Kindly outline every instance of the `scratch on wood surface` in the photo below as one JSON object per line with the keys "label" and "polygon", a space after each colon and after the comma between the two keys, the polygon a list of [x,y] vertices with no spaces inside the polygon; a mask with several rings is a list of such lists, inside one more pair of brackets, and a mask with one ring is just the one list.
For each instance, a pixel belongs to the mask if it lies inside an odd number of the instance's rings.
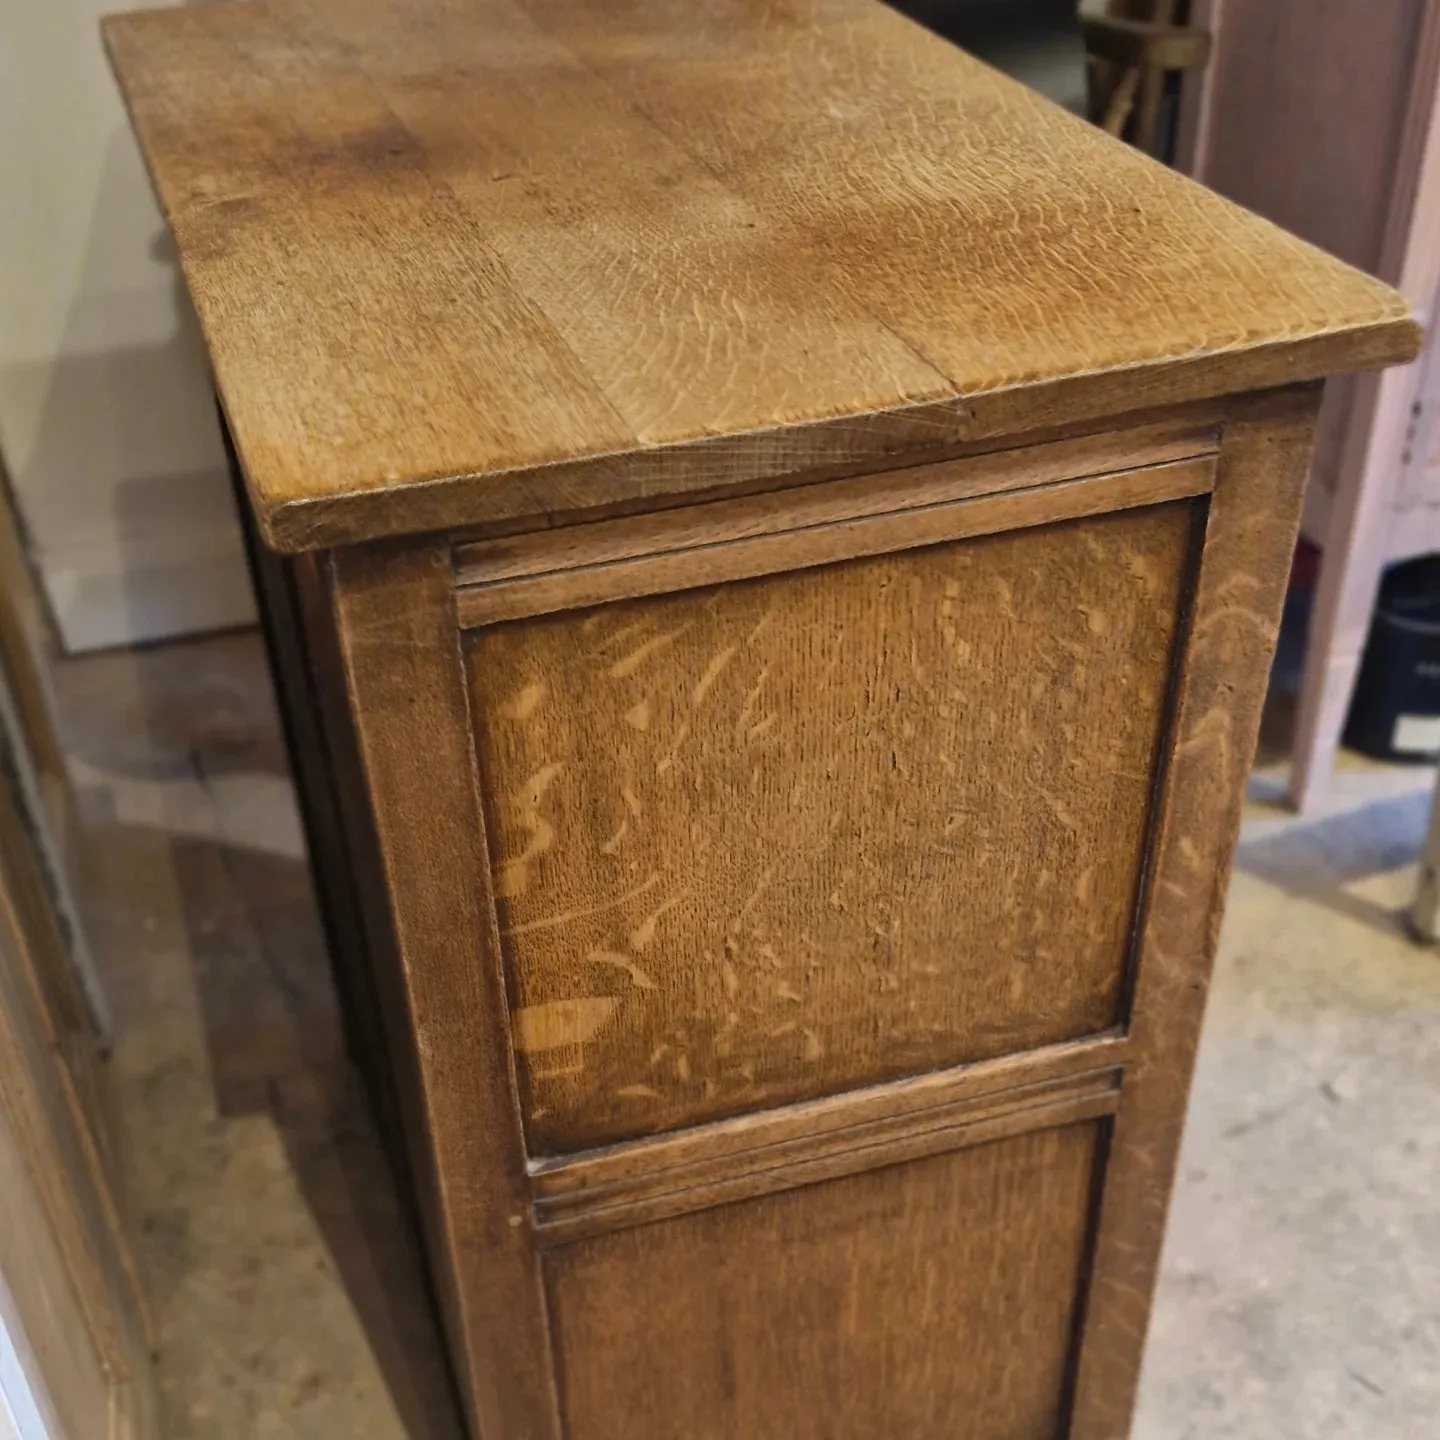
{"label": "scratch on wood surface", "polygon": [[617,1089],[614,1093],[617,1098],[628,1099],[660,1099],[660,1093],[653,1087],[643,1084],[631,1084]]}
{"label": "scratch on wood surface", "polygon": [[776,617],[777,607],[771,603],[747,634],[744,643],[748,646],[760,637],[768,628]]}
{"label": "scratch on wood surface", "polygon": [[681,721],[665,754],[657,761],[656,768],[657,775],[663,775],[671,769],[685,740],[689,736],[691,727],[688,721]]}
{"label": "scratch on wood surface", "polygon": [[721,970],[722,984],[727,996],[733,999],[738,993],[740,986],[739,978],[737,973],[729,959],[725,958],[721,963]]}
{"label": "scratch on wood surface", "polygon": [[524,721],[532,716],[547,694],[547,685],[542,681],[537,681],[527,685],[517,694],[500,706],[501,713],[505,718],[517,721]]}
{"label": "scratch on wood surface", "polygon": [[1037,788],[1037,796],[1046,806],[1059,824],[1068,831],[1076,833],[1082,828],[1080,822],[1059,797],[1047,790]]}
{"label": "scratch on wood surface", "polygon": [[640,801],[631,786],[627,784],[621,787],[621,797],[632,818],[638,820],[642,814],[642,806]]}
{"label": "scratch on wood surface", "polygon": [[749,690],[742,705],[736,728],[737,737],[743,735],[749,728],[752,714],[770,673],[770,667],[763,668],[754,686]]}
{"label": "scratch on wood surface", "polygon": [[665,632],[646,641],[634,650],[611,665],[608,673],[613,678],[622,679],[631,675],[652,655],[671,644],[690,627],[690,621],[674,630]]}
{"label": "scratch on wood surface", "polygon": [[605,841],[600,846],[601,853],[610,856],[615,856],[618,852],[620,845],[628,831],[629,825],[629,818],[622,818],[619,826],[614,833]]}
{"label": "scratch on wood surface", "polygon": [[732,644],[723,648],[712,657],[694,688],[691,697],[693,706],[698,709],[711,687],[726,667],[738,652],[738,645]]}
{"label": "scratch on wood surface", "polygon": [[[597,649],[602,651],[610,648],[648,628],[650,621],[644,617],[633,620],[598,641]],[[588,619],[581,628],[585,630],[602,625],[608,613],[602,610]]]}
{"label": "scratch on wood surface", "polygon": [[1153,558],[1136,549],[1130,549],[1126,555],[1126,564],[1129,571],[1142,585],[1147,598],[1156,599],[1164,594],[1167,576],[1164,570],[1154,562]]}
{"label": "scratch on wood surface", "polygon": [[526,848],[520,855],[504,862],[496,881],[497,894],[505,898],[512,898],[523,893],[529,885],[530,865],[550,848],[554,840],[554,829],[540,812],[539,807],[549,787],[564,768],[561,762],[551,762],[530,776],[511,800],[519,824],[529,832]]}
{"label": "scratch on wood surface", "polygon": [[658,921],[666,912],[681,902],[684,896],[683,892],[666,900],[647,916],[630,932],[629,941],[633,949],[643,952],[654,938]]}
{"label": "scratch on wood surface", "polygon": [[596,915],[617,907],[653,888],[661,879],[659,873],[652,871],[645,881],[632,889],[595,906],[574,908],[549,916],[505,928],[501,933],[508,937],[516,936],[566,924],[574,920]]}
{"label": "scratch on wood surface", "polygon": [[588,961],[614,967],[626,973],[637,988],[648,990],[653,990],[657,988],[654,981],[637,965],[627,956],[619,953],[597,949],[589,952],[586,957]]}
{"label": "scratch on wood surface", "polygon": [[733,934],[751,913],[771,883],[776,867],[772,865],[765,868],[729,929]]}
{"label": "scratch on wood surface", "polygon": [[1217,775],[1229,774],[1231,760],[1232,715],[1226,706],[1213,706],[1191,724],[1190,733],[1177,748],[1179,754],[1187,758],[1213,750],[1215,755],[1211,762]]}
{"label": "scratch on wood surface", "polygon": [[652,718],[652,709],[648,696],[625,712],[624,719],[632,728],[642,733],[648,731]]}

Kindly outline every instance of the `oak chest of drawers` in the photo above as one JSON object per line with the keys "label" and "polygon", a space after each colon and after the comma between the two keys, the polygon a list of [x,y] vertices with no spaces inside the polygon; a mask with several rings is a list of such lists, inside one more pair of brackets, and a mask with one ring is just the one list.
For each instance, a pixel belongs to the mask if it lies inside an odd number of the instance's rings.
{"label": "oak chest of drawers", "polygon": [[1127,1431],[1208,972],[1324,376],[1412,357],[1419,335],[1400,297],[1113,142],[868,0],[256,0],[116,18],[105,34],[204,328],[235,453],[319,881],[355,1045],[406,1148],[462,1389],[486,1440],[1115,1439]]}

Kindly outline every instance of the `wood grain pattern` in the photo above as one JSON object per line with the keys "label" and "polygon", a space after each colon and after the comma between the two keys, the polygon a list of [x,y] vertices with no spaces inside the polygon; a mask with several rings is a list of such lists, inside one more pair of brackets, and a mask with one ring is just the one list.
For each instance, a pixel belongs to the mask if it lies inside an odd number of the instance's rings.
{"label": "wood grain pattern", "polygon": [[532,1153],[571,1150],[1100,1031],[1115,1021],[1193,517],[1183,500],[1132,512],[479,631],[470,650],[474,706],[522,1097]]}
{"label": "wood grain pattern", "polygon": [[567,1433],[575,1440],[630,1440],[639,1435],[677,1435],[693,1440],[832,1440],[836,1437],[902,1436],[909,1440],[1053,1440],[1061,1432],[1066,1378],[1100,1128],[1093,1123],[1042,1132],[575,1244],[546,1257],[562,1369]]}
{"label": "wood grain pattern", "polygon": [[262,528],[276,546],[295,549],[713,486],[1019,431],[1409,358],[1419,343],[1407,306],[1391,292],[1121,146],[871,0],[814,0],[758,9],[740,0],[418,0],[258,0],[112,18],[105,35],[196,302]]}
{"label": "wood grain pattern", "polygon": [[471,726],[452,604],[448,551],[441,546],[342,552],[332,558],[336,630],[366,789],[367,817],[383,869],[368,892],[387,913],[377,927],[395,950],[388,985],[404,1012],[391,1034],[406,1039],[406,1063],[418,1074],[418,1093],[401,1093],[411,1106],[406,1119],[421,1162],[416,1168],[452,1346],[474,1427],[486,1436],[558,1440],[548,1327],[527,1215],[529,1201],[510,1055],[495,1039],[505,1004],[493,929],[481,884],[489,869],[469,736]]}
{"label": "wood grain pattern", "polygon": [[1076,1440],[1108,1440],[1127,1435],[1213,957],[1298,523],[1320,396],[1315,388],[1298,389],[1238,404],[1222,447],[1161,799],[1162,817],[1138,944],[1139,963],[1129,1023],[1135,1054],[1128,1071],[1107,1174],[1071,1436]]}

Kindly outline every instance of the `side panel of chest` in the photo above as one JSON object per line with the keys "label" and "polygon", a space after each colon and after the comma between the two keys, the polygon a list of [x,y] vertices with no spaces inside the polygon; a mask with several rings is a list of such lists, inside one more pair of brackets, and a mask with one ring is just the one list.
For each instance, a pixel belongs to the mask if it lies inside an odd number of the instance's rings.
{"label": "side panel of chest", "polygon": [[487,1435],[601,1440],[640,1432],[715,1437],[899,1433],[985,1440],[1115,1440],[1128,1422],[1215,930],[1299,504],[1316,396],[1295,390],[1100,437],[545,531],[343,551],[328,566],[345,715],[326,707],[337,755],[352,747],[365,795],[346,831],[375,884],[368,932],[381,985],[433,1254],[472,1413]]}

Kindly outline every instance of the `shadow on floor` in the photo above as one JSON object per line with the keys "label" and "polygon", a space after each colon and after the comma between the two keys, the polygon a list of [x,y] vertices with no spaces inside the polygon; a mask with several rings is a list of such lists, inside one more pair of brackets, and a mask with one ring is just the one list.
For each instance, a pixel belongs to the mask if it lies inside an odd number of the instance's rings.
{"label": "shadow on floor", "polygon": [[1243,842],[1235,854],[1237,867],[1274,885],[1287,893],[1389,934],[1404,932],[1404,911],[1374,902],[1348,888],[1371,877],[1399,870],[1415,861],[1423,844],[1431,806],[1431,795],[1422,791],[1379,801],[1310,823],[1297,822],[1275,834]]}
{"label": "shadow on floor", "polygon": [[226,1117],[265,1113],[275,1123],[306,1202],[325,1240],[409,1435],[415,1440],[457,1440],[462,1435],[453,1380],[446,1364],[418,1242],[372,1117],[360,1077],[347,1057],[307,866],[302,861],[187,838],[172,844],[177,879],[196,958],[196,981],[219,1114]]}

